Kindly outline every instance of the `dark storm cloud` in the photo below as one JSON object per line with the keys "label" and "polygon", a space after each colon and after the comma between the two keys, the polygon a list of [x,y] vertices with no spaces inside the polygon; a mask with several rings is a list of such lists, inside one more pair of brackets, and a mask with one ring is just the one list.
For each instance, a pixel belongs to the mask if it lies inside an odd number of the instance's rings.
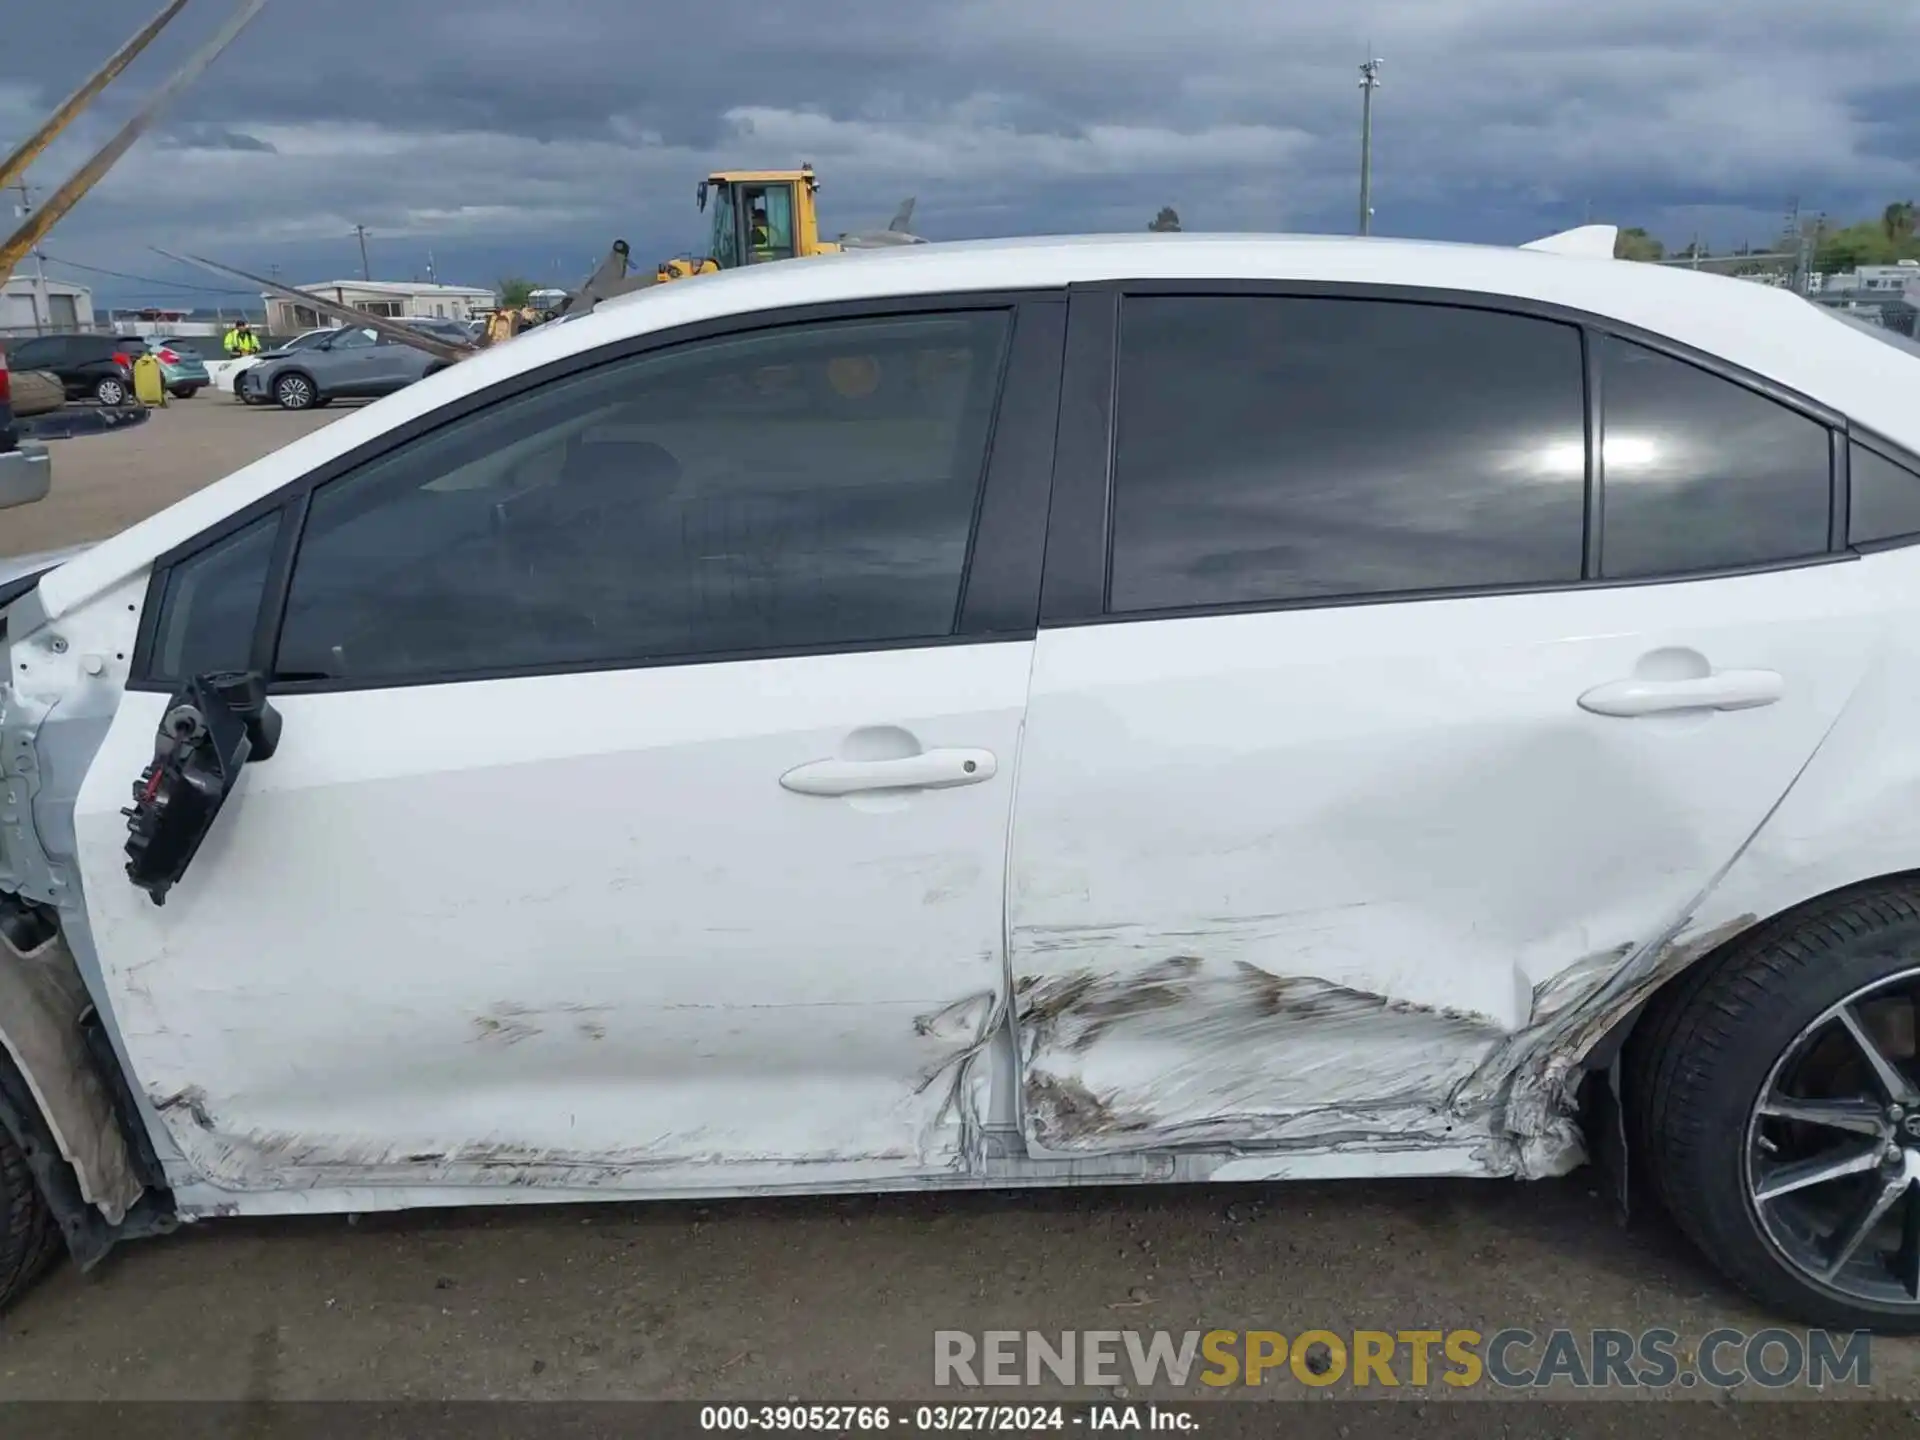
{"label": "dark storm cloud", "polygon": [[[324,5],[275,2],[172,112],[161,139],[140,146],[56,234],[63,250],[101,264],[133,224],[156,244],[215,244],[235,260],[350,272],[358,258],[344,238],[355,223],[372,227],[381,256],[437,254],[440,271],[580,267],[620,234],[649,255],[695,242],[692,183],[712,165],[818,165],[830,230],[880,224],[905,194],[917,194],[916,228],[933,236],[1141,227],[1162,203],[1175,203],[1190,228],[1347,228],[1352,218],[1358,101],[1355,68],[1369,36],[1387,59],[1377,138],[1378,229],[1505,241],[1593,218],[1764,239],[1790,195],[1842,215],[1916,190],[1912,57],[1920,51],[1920,11],[1875,0],[1617,0],[1603,8],[1533,0],[1376,0],[1325,9],[1281,0],[822,0],[806,7],[759,0],[465,0],[330,0]],[[60,26],[11,31],[0,57],[0,140],[28,125],[152,12],[156,0],[96,0],[64,9]],[[51,184],[218,23],[226,4],[200,0],[34,175]]]}
{"label": "dark storm cloud", "polygon": [[193,123],[161,130],[155,141],[164,148],[229,150],[268,154],[278,153],[275,146],[255,136],[208,123]]}

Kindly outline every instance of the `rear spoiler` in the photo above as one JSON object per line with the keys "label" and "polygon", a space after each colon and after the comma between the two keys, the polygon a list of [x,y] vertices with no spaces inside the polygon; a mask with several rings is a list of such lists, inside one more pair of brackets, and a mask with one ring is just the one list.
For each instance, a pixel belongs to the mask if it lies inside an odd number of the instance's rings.
{"label": "rear spoiler", "polygon": [[1559,255],[1590,258],[1614,258],[1619,227],[1611,225],[1586,225],[1544,237],[1522,245],[1521,249]]}

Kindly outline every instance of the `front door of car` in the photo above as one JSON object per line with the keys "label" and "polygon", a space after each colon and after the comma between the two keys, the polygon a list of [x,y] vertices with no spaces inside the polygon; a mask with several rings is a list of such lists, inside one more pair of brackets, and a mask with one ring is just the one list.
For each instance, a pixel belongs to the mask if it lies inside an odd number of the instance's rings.
{"label": "front door of car", "polygon": [[1762,823],[1833,725],[1875,645],[1874,604],[1853,564],[1829,563],[1829,431],[1817,420],[1674,357],[1593,332],[1584,338],[1606,392],[1604,466],[1589,490],[1582,328],[1485,309],[1340,297],[1131,295],[1118,305],[1110,292],[1076,296],[1073,352],[1102,367],[1067,384],[1098,398],[1081,430],[1066,432],[1013,842],[1010,931],[1029,1143],[1064,1155],[1176,1145],[1399,1144],[1420,1128],[1442,1143],[1452,1101],[1475,1094],[1503,1042],[1589,995],[1626,957],[1667,937]]}
{"label": "front door of car", "polygon": [[329,395],[348,396],[371,396],[381,392],[383,372],[390,367],[391,357],[381,348],[379,332],[368,326],[342,330],[326,343],[323,355],[316,357],[315,372],[322,391]]}
{"label": "front door of car", "polygon": [[[209,536],[169,565],[136,672],[76,808],[83,872],[108,992],[136,1071],[189,1163],[232,1189],[391,1183],[663,1189],[921,1176],[962,1166],[981,1098],[974,1057],[1005,1016],[1004,872],[1015,757],[1031,660],[1064,304],[976,297],[740,329],[600,360],[340,469],[280,511]],[[302,524],[280,621],[272,699],[283,726],[272,758],[248,765],[180,882],[158,907],[125,874],[126,803],[177,684],[192,674],[245,665],[262,593],[272,615],[292,524]]]}

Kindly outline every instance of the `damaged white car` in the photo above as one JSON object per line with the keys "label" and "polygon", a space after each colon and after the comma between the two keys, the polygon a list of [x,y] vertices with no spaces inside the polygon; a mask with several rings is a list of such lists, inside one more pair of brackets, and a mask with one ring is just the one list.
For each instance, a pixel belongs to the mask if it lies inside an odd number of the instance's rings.
{"label": "damaged white car", "polygon": [[61,1239],[86,1264],[117,1239],[207,1217],[497,1202],[943,1187],[1432,1175],[1545,1177],[1618,1150],[1725,1272],[1777,1309],[1824,1325],[1920,1328],[1920,354],[1775,289],[1609,259],[1611,232],[1516,250],[1371,241],[1174,236],[940,246],[765,267],[650,289],[480,355],[298,441],[2,596],[6,674],[0,693],[0,1287],[16,1292]]}

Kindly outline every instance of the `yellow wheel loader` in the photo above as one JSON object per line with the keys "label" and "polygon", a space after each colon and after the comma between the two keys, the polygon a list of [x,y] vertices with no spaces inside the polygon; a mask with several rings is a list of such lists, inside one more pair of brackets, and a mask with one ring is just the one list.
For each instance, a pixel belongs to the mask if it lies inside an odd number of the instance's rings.
{"label": "yellow wheel loader", "polygon": [[656,282],[768,261],[836,251],[840,245],[819,239],[817,201],[818,181],[810,165],[791,171],[732,171],[712,173],[697,186],[696,208],[711,215],[707,252],[702,258],[672,258],[657,267]]}
{"label": "yellow wheel loader", "polygon": [[657,266],[654,283],[764,262],[842,251],[922,242],[907,231],[914,202],[907,199],[885,232],[841,236],[838,241],[821,240],[817,201],[819,182],[810,163],[797,170],[716,171],[699,183],[695,197],[699,211],[711,214],[706,254],[697,258],[679,256]]}

